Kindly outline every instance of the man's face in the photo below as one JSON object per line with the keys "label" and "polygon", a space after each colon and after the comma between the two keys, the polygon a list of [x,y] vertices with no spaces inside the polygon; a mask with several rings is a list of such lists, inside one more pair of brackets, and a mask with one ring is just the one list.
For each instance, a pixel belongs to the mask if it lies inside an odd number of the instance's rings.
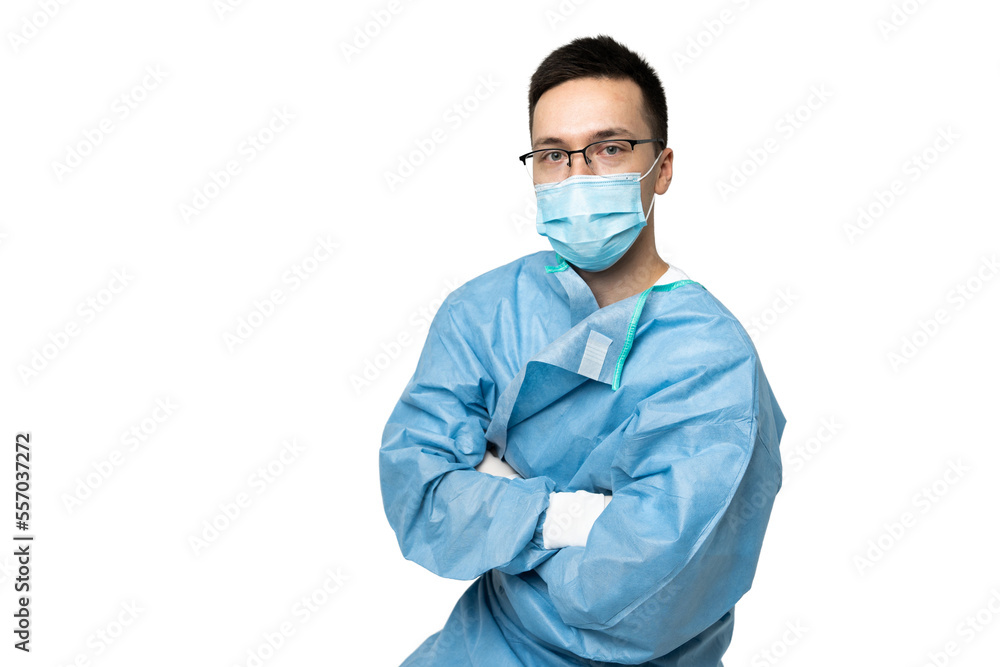
{"label": "man's face", "polygon": [[[661,138],[653,134],[642,114],[643,100],[641,89],[631,79],[580,78],[565,82],[548,90],[539,98],[534,110],[532,136],[532,150],[544,148],[581,149],[595,141],[614,138],[647,139]],[[672,149],[666,148],[660,158],[658,164],[641,183],[644,209],[648,208],[654,192],[662,195],[669,185],[672,175]],[[645,174],[653,164],[662,146],[658,143],[637,144],[633,155],[635,164],[628,170]],[[593,174],[581,154],[574,154],[568,176]]]}

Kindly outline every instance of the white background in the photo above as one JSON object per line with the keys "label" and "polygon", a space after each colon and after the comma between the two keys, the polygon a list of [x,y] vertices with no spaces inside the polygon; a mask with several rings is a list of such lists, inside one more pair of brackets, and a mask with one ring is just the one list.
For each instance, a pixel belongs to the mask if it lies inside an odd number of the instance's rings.
{"label": "white background", "polygon": [[[247,2],[231,7],[207,0],[161,3],[99,1],[59,3],[5,1],[0,72],[0,254],[2,483],[2,664],[243,665],[284,622],[295,630],[264,665],[397,665],[443,622],[468,583],[443,580],[402,559],[382,509],[376,461],[383,424],[413,371],[431,314],[450,288],[547,244],[533,229],[533,196],[516,156],[528,149],[526,87],[544,55],[574,37],[607,32],[649,58],[667,88],[675,177],[655,209],[658,251],[721,299],[751,330],[788,424],[782,443],[785,472],[752,591],[739,604],[727,665],[921,665],[956,642],[942,664],[985,665],[1000,651],[1000,578],[996,527],[999,280],[986,262],[1000,251],[996,208],[1000,7],[987,1],[909,3],[892,26],[893,1],[527,2],[402,1],[393,15],[385,3]],[[13,440],[18,431],[32,432],[32,654],[13,651]],[[264,487],[253,477],[293,439],[302,450]],[[276,288],[284,298],[266,319],[251,314]],[[392,188],[385,177],[411,158],[421,164]],[[231,159],[241,167],[224,188],[210,186]],[[248,317],[258,325],[236,346],[226,341]],[[414,154],[439,127],[445,139],[427,156]],[[760,167],[747,161],[773,137],[777,147]],[[243,493],[250,501],[231,521],[221,512]],[[878,203],[896,179],[902,192],[881,212]],[[302,265],[314,271],[299,285],[282,277]],[[313,594],[324,602],[306,616],[296,604]],[[275,109],[295,117],[269,136]],[[117,633],[118,617],[131,623],[108,646],[97,631]],[[132,428],[147,429],[141,442],[121,439]],[[860,206],[880,214],[856,227]],[[249,135],[267,142],[250,160]],[[332,256],[318,249],[317,238],[338,245]],[[980,630],[961,624],[983,609]],[[170,415],[156,410],[158,400],[176,404]],[[196,192],[210,195],[192,216]],[[924,151],[933,163],[911,171]],[[741,183],[725,197],[719,184]]]}

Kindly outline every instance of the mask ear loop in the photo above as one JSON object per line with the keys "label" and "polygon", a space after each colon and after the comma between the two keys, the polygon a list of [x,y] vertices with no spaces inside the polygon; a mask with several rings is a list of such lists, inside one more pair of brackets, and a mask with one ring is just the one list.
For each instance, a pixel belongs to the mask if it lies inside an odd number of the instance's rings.
{"label": "mask ear loop", "polygon": [[659,161],[659,159],[662,155],[665,149],[661,149],[661,150],[657,155],[649,169],[640,177],[640,181],[648,175],[656,165]]}
{"label": "mask ear loop", "polygon": [[648,218],[652,211],[655,204],[655,192],[649,208],[644,217],[644,222],[648,221]]}
{"label": "mask ear loop", "polygon": [[[661,149],[650,168],[638,180],[640,181],[648,175],[657,164],[664,151],[665,150]],[[656,193],[654,192],[649,209],[645,214],[644,218],[644,222],[649,220],[648,218],[652,211],[655,203]]]}

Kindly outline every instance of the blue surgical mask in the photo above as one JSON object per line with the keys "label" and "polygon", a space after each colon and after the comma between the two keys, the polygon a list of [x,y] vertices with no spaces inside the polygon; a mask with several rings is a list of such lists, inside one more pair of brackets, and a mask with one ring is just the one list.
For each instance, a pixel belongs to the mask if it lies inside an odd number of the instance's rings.
{"label": "blue surgical mask", "polygon": [[644,215],[641,199],[641,180],[650,173],[659,159],[659,155],[645,175],[634,172],[606,176],[588,175],[572,176],[560,182],[536,185],[537,209],[536,228],[539,234],[548,237],[554,250],[574,266],[587,271],[603,271],[619,260],[631,246],[646,223],[654,203]]}

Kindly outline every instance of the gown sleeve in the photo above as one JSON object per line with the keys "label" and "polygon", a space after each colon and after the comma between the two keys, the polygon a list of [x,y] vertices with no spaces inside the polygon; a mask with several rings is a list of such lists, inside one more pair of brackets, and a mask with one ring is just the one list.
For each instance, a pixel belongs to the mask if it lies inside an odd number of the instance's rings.
{"label": "gown sleeve", "polygon": [[487,442],[484,435],[490,419],[486,398],[497,390],[480,360],[471,337],[462,334],[461,317],[456,312],[451,293],[433,319],[415,371],[384,427],[379,457],[380,482],[385,512],[404,556],[442,577],[471,580],[493,568],[512,574],[530,570],[556,552],[543,548],[542,529],[550,493],[556,489],[551,478],[508,479],[476,471],[474,467],[484,460]]}
{"label": "gown sleeve", "polygon": [[639,403],[630,417],[619,428],[620,446],[613,462],[613,499],[594,524],[585,547],[564,548],[537,568],[555,611],[566,625],[615,641],[621,652],[651,658],[670,652],[719,621],[751,586],[772,503],[780,484],[781,473],[777,445],[784,423],[749,340],[729,338],[724,345],[701,340],[685,365],[689,371]]}

